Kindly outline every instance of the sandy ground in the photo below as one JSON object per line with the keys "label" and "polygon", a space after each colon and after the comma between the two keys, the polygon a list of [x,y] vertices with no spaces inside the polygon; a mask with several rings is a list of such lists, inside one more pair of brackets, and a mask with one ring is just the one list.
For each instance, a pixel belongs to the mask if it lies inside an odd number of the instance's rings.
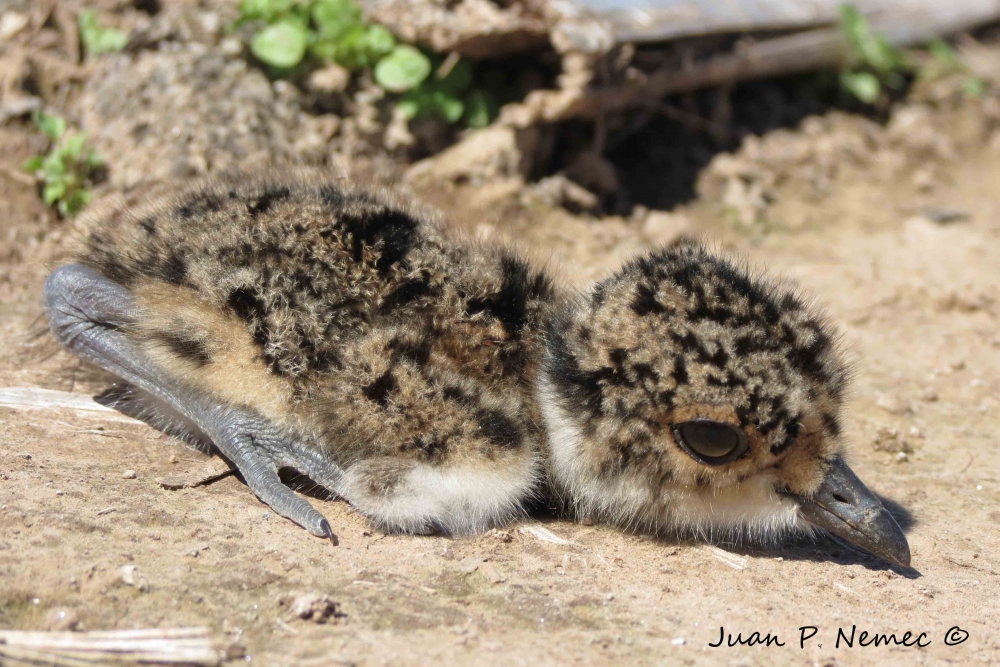
{"label": "sandy ground", "polygon": [[[376,533],[344,503],[313,498],[341,538],[336,549],[268,511],[236,477],[193,488],[166,491],[156,479],[198,470],[210,460],[141,424],[100,413],[0,407],[0,629],[61,629],[74,619],[79,630],[208,625],[220,644],[244,647],[247,663],[267,665],[596,664],[974,664],[1000,661],[1000,335],[1000,162],[990,109],[971,103],[918,120],[919,128],[935,127],[933,142],[917,145],[913,132],[879,134],[852,154],[852,140],[872,130],[834,117],[747,147],[733,160],[766,180],[767,205],[752,209],[749,222],[740,203],[752,194],[755,176],[740,176],[749,193],[742,199],[712,197],[709,173],[703,198],[674,212],[598,219],[520,203],[515,198],[476,204],[476,186],[434,187],[420,193],[475,234],[505,233],[560,270],[568,283],[586,284],[638,251],[690,232],[801,284],[839,323],[856,368],[846,422],[854,470],[884,499],[908,534],[914,568],[896,568],[827,540],[760,547],[673,542],[543,516],[470,538],[406,537]],[[91,396],[104,380],[31,334],[44,329],[39,291],[47,269],[73,236],[73,227],[52,219],[29,186],[0,173],[0,387],[40,387]],[[25,125],[0,129],[0,172],[9,173],[40,147]],[[924,647],[835,645],[840,627],[850,637],[852,625],[860,632],[925,634]],[[808,181],[802,174],[831,166],[817,155],[776,164],[766,150],[803,144],[833,147],[836,168]],[[337,610],[321,624],[290,613],[297,595],[326,594]],[[776,636],[785,646],[708,646],[719,641],[721,625],[727,632]],[[944,637],[956,625],[969,634],[965,642],[949,647]],[[801,626],[815,626],[818,632],[799,647]]]}

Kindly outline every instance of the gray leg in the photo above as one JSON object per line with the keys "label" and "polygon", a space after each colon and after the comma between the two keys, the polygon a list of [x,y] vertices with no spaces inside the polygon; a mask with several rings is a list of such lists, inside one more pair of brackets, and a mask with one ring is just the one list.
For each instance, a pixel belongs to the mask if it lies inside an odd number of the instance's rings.
{"label": "gray leg", "polygon": [[51,329],[58,342],[69,351],[115,375],[184,418],[199,432],[207,436],[238,469],[254,493],[277,513],[294,521],[315,535],[337,541],[328,521],[308,503],[281,482],[277,472],[280,467],[293,467],[329,488],[336,488],[341,473],[316,453],[279,430],[275,425],[247,409],[228,406],[161,373],[136,344],[122,330],[137,321],[139,313],[131,294],[127,289],[86,267],[70,265],[55,270],[47,280],[43,291]]}

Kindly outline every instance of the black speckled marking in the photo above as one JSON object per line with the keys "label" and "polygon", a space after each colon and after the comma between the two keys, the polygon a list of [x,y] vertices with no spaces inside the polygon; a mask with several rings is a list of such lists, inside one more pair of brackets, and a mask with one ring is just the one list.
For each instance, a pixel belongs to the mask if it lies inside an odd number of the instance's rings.
{"label": "black speckled marking", "polygon": [[668,310],[656,300],[654,291],[648,284],[642,283],[637,288],[636,295],[631,304],[631,308],[638,316],[644,316],[652,313],[661,314]]}
{"label": "black speckled marking", "polygon": [[174,249],[160,267],[158,273],[163,280],[174,285],[182,285],[186,282],[187,272],[187,263],[183,255],[178,251]]}
{"label": "black speckled marking", "polygon": [[841,426],[840,421],[835,415],[825,412],[821,414],[821,419],[825,430],[835,437],[839,436],[841,433]]}
{"label": "black speckled marking", "polygon": [[149,236],[156,236],[156,219],[152,216],[146,216],[138,221],[138,226],[145,231]]}
{"label": "black speckled marking", "polygon": [[419,367],[423,367],[428,363],[432,351],[433,339],[429,336],[418,340],[410,339],[395,338],[390,341],[389,346],[392,350],[392,359],[393,363],[402,360],[410,361]]}
{"label": "black speckled marking", "polygon": [[506,254],[501,259],[502,284],[498,292],[490,297],[470,299],[466,310],[472,315],[484,311],[499,320],[510,338],[515,339],[519,338],[525,322],[529,300],[537,299],[548,295],[552,290],[546,275],[539,273],[532,275],[529,265],[519,258]]}
{"label": "black speckled marking", "polygon": [[447,439],[437,433],[433,432],[432,433],[420,435],[408,441],[401,446],[399,451],[406,452],[417,452],[420,459],[433,462],[437,462],[443,460],[447,456],[449,449]]}
{"label": "black speckled marking", "polygon": [[406,305],[423,296],[429,295],[432,291],[429,272],[425,271],[418,277],[409,279],[398,284],[393,291],[384,297],[379,308],[380,312],[387,313],[395,309]]}
{"label": "black speckled marking", "polygon": [[211,360],[211,355],[203,341],[188,337],[181,331],[157,331],[152,334],[152,338],[166,345],[172,353],[181,358],[191,362],[200,367],[207,365]]}
{"label": "black speckled marking", "polygon": [[185,221],[191,220],[197,216],[212,212],[217,212],[222,209],[223,204],[222,200],[215,194],[209,191],[203,191],[195,194],[177,206],[174,211],[178,218]]}
{"label": "black speckled marking", "polygon": [[249,288],[241,287],[231,291],[227,300],[227,305],[236,315],[250,326],[252,334],[256,343],[261,346],[267,345],[268,333],[265,320],[266,316],[266,306],[255,291]]}
{"label": "black speckled marking", "polygon": [[374,265],[382,274],[404,259],[415,242],[418,223],[413,217],[404,212],[390,209],[383,209],[378,215],[347,213],[340,213],[339,220],[352,239],[352,251],[355,261],[361,262],[365,247],[380,246],[380,254]]}
{"label": "black speckled marking", "polygon": [[319,188],[320,199],[325,206],[332,207],[339,207],[345,202],[345,196],[341,189],[331,185],[324,185]]}
{"label": "black speckled marking", "polygon": [[269,186],[264,189],[260,196],[255,199],[252,203],[248,203],[247,210],[251,216],[257,216],[270,210],[274,204],[290,198],[291,194],[290,188],[286,186]]}
{"label": "black speckled marking", "polygon": [[687,368],[687,366],[684,356],[679,355],[674,358],[674,367],[672,372],[672,376],[678,386],[689,383],[690,379]]}
{"label": "black speckled marking", "polygon": [[497,410],[493,409],[480,408],[475,413],[475,419],[482,433],[490,442],[504,448],[511,449],[519,447],[523,439],[522,433],[516,422]]}
{"label": "black speckled marking", "polygon": [[390,369],[370,384],[362,388],[363,393],[365,397],[383,407],[387,406],[391,394],[398,389],[398,383]]}

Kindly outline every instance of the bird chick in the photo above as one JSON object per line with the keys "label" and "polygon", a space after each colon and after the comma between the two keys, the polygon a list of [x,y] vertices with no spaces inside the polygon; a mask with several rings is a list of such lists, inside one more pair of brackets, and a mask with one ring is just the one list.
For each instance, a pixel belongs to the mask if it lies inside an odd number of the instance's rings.
{"label": "bird chick", "polygon": [[796,295],[694,245],[662,250],[635,260],[582,296],[566,292],[507,245],[464,242],[447,234],[433,217],[402,204],[387,192],[361,189],[311,174],[231,174],[153,204],[96,221],[76,262],[53,271],[44,288],[51,329],[62,346],[123,381],[106,400],[117,408],[194,442],[211,445],[234,464],[263,503],[315,534],[335,539],[329,521],[280,481],[278,470],[292,467],[347,501],[384,531],[471,533],[509,522],[540,497],[559,498],[576,513],[644,530],[761,539],[818,525],[897,564],[910,563],[904,535],[876,498],[843,462],[839,415],[847,376],[829,326]]}

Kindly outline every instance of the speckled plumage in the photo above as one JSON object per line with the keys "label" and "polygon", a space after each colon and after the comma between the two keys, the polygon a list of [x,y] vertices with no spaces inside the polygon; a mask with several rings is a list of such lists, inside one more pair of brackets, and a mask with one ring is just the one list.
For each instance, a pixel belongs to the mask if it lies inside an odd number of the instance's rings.
{"label": "speckled plumage", "polygon": [[548,278],[509,250],[450,241],[431,218],[402,206],[386,192],[353,189],[332,181],[252,176],[200,186],[151,208],[101,220],[91,232],[81,262],[133,291],[146,313],[131,333],[165,369],[231,403],[242,404],[303,433],[341,467],[363,466],[365,483],[384,495],[415,465],[528,471],[524,494],[537,491],[536,459],[541,447],[540,419],[530,391],[537,370],[545,310],[555,294]]}
{"label": "speckled plumage", "polygon": [[[97,220],[77,261],[86,268],[54,273],[46,290],[54,331],[64,346],[138,380],[149,396],[157,393],[156,374],[170,378],[167,397],[182,409],[189,399],[203,427],[232,409],[254,427],[222,428],[233,456],[243,456],[239,438],[261,428],[274,467],[288,460],[319,471],[325,485],[386,530],[472,532],[508,521],[539,496],[558,498],[578,514],[657,531],[770,535],[805,526],[793,498],[815,495],[826,474],[840,464],[840,410],[847,376],[830,326],[792,291],[693,245],[679,245],[639,257],[583,295],[563,290],[508,245],[471,243],[447,234],[431,216],[404,205],[385,192],[360,189],[326,178],[301,174],[240,174],[202,184],[150,206]],[[117,303],[96,335],[101,345],[76,351],[71,330],[79,321],[80,291],[96,290]],[[732,460],[710,462],[681,444],[675,429],[684,424],[710,424],[716,434],[743,442]],[[318,520],[297,518],[306,508],[284,513],[304,525]],[[143,408],[158,421],[155,395]],[[248,481],[262,499],[271,491]]]}
{"label": "speckled plumage", "polygon": [[[812,492],[822,476],[824,462],[841,452],[839,419],[848,374],[836,347],[836,335],[828,323],[791,290],[694,245],[684,244],[635,259],[609,278],[599,282],[584,300],[559,310],[550,328],[545,372],[550,421],[574,429],[572,462],[562,462],[558,443],[553,468],[564,471],[562,483],[582,511],[652,528],[741,529],[748,520],[793,524],[793,515],[776,513],[775,491],[787,487],[798,493]],[[749,436],[750,453],[731,464],[717,467],[702,465],[670,443],[670,424],[702,417],[738,427]],[[732,490],[736,490],[735,521],[724,522],[722,508]],[[684,514],[683,508],[699,504],[691,497],[702,497],[716,510]],[[612,499],[641,491],[646,498],[636,506]],[[769,482],[755,491],[762,478]],[[766,516],[755,515],[763,506]]]}

